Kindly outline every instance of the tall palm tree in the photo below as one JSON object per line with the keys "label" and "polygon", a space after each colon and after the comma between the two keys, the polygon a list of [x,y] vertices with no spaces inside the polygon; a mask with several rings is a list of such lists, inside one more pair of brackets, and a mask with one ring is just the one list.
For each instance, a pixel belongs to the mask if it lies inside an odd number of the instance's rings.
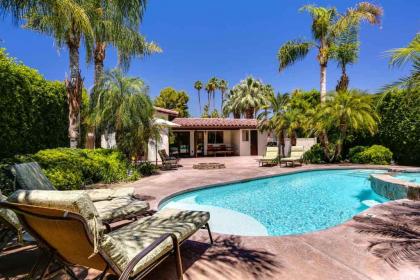
{"label": "tall palm tree", "polygon": [[278,59],[280,64],[279,71],[283,70],[297,61],[303,59],[308,53],[310,49],[314,48],[318,49],[317,59],[320,66],[320,85],[321,101],[324,102],[326,100],[327,84],[326,72],[329,59],[331,56],[331,49],[337,37],[351,26],[359,25],[362,21],[366,21],[372,24],[379,24],[383,13],[382,8],[367,2],[358,3],[354,8],[348,8],[345,14],[339,14],[335,8],[328,8],[311,5],[305,5],[299,10],[308,12],[312,18],[312,33],[313,41],[299,40],[295,40],[289,41],[282,45],[278,52]]}
{"label": "tall palm tree", "polygon": [[83,81],[80,74],[79,55],[79,49],[81,41],[84,40],[86,47],[91,50],[93,39],[93,31],[90,18],[97,12],[93,8],[93,0],[73,0],[39,1],[29,0],[15,1],[5,0],[0,2],[0,8],[2,13],[10,13],[15,22],[20,22],[24,16],[27,20],[25,27],[53,36],[57,43],[60,47],[65,45],[69,51],[70,78],[66,78],[66,89],[69,107],[69,138],[71,147],[77,147],[79,141],[80,119],[80,111]]}
{"label": "tall palm tree", "polygon": [[152,102],[148,94],[148,88],[142,80],[138,78],[124,76],[123,72],[119,69],[115,69],[111,71],[105,71],[97,90],[98,94],[98,99],[95,107],[91,115],[92,120],[97,123],[107,127],[108,131],[114,131],[116,134],[117,147],[123,151],[128,157],[135,156],[146,151],[147,144],[150,138],[154,139],[157,137],[156,128],[153,124],[154,120],[153,117],[154,111]]}
{"label": "tall palm tree", "polygon": [[351,26],[348,30],[344,31],[336,40],[332,49],[332,57],[337,61],[338,65],[341,69],[341,76],[338,82],[336,87],[336,91],[344,91],[348,90],[349,80],[346,69],[347,66],[356,62],[358,58],[359,47],[360,45],[358,39],[358,31],[356,26]]}
{"label": "tall palm tree", "polygon": [[224,100],[224,96],[226,92],[228,89],[228,85],[227,81],[226,81],[222,79],[218,81],[218,87],[221,93],[221,111],[223,110]]}
{"label": "tall palm tree", "polygon": [[200,92],[203,87],[203,83],[200,81],[196,81],[194,84],[194,88],[197,90],[198,98],[200,112],[200,116],[202,114],[201,103],[201,99],[200,94],[201,96]]}
{"label": "tall palm tree", "polygon": [[265,85],[259,80],[254,79],[254,78],[250,76],[245,79],[241,81],[238,85],[234,86],[227,100],[223,109],[225,115],[231,113],[244,113],[246,118],[250,119],[255,117],[255,113],[261,108],[267,104],[267,90]]}
{"label": "tall palm tree", "polygon": [[214,95],[215,92],[217,88],[217,78],[214,77],[210,79],[206,85],[205,90],[207,91],[208,97],[208,102],[209,112],[211,109],[211,100]]}
{"label": "tall palm tree", "polygon": [[213,102],[213,110],[217,109],[216,108],[216,104],[215,100],[216,90],[220,89],[219,88],[219,79],[215,77],[213,77],[210,79],[210,83],[213,85],[214,89],[211,93]]}

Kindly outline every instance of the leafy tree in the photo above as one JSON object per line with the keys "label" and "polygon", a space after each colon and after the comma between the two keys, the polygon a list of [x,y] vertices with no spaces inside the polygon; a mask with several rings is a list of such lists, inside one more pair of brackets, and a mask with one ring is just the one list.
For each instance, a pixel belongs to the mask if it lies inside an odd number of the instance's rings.
{"label": "leafy tree", "polygon": [[27,19],[26,27],[46,34],[51,36],[55,39],[58,46],[66,46],[69,51],[69,57],[70,77],[66,78],[66,89],[68,98],[69,110],[69,129],[70,147],[77,147],[79,144],[80,118],[80,109],[82,96],[83,80],[81,76],[79,53],[80,44],[83,39],[88,52],[88,58],[92,49],[94,36],[91,18],[97,16],[101,12],[95,9],[94,0],[75,0],[66,2],[75,12],[70,12],[59,5],[51,4],[51,8],[47,9],[43,9],[43,5],[36,5],[31,8],[26,15]]}
{"label": "leafy tree", "polygon": [[267,98],[269,90],[261,81],[250,76],[243,80],[237,85],[233,87],[224,106],[223,111],[225,115],[232,113],[236,115],[239,113],[244,113],[246,118],[254,118],[257,111],[267,105]]}
{"label": "leafy tree", "polygon": [[108,131],[115,131],[117,146],[123,153],[130,157],[138,155],[142,153],[147,153],[147,143],[151,137],[155,138],[158,134],[158,129],[154,124],[153,114],[154,110],[150,97],[148,95],[148,88],[141,79],[132,77],[126,77],[120,69],[113,69],[115,70],[105,72],[98,89],[98,100],[91,117],[96,122],[106,127]]}
{"label": "leafy tree", "polygon": [[188,103],[189,99],[188,94],[184,91],[177,91],[170,87],[162,89],[159,95],[155,100],[154,104],[156,106],[177,111],[179,113],[179,117],[189,117],[188,107]]}
{"label": "leafy tree", "polygon": [[326,71],[329,59],[332,56],[331,49],[334,45],[335,41],[342,33],[347,31],[349,27],[356,26],[362,21],[367,21],[372,24],[379,24],[383,12],[381,8],[368,2],[363,2],[356,5],[356,7],[347,9],[346,14],[339,14],[335,8],[328,8],[311,5],[305,5],[299,10],[308,12],[312,18],[312,30],[313,41],[301,40],[295,40],[289,41],[282,45],[277,54],[280,65],[279,70],[283,70],[297,61],[303,59],[308,53],[310,49],[314,48],[318,49],[317,59],[320,66],[320,86],[321,100],[323,103],[326,99],[327,88],[326,83]]}
{"label": "leafy tree", "polygon": [[202,111],[201,108],[201,96],[200,92],[203,87],[203,83],[201,81],[197,81],[194,83],[194,87],[197,91],[198,99],[199,102],[200,116]]}

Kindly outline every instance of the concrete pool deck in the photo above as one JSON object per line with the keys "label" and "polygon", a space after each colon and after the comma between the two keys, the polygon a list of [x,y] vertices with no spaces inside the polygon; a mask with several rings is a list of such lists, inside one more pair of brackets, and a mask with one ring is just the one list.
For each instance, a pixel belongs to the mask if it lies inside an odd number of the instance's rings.
{"label": "concrete pool deck", "polygon": [[[214,233],[215,245],[209,246],[206,231],[201,231],[182,245],[185,279],[330,279],[420,279],[420,201],[401,200],[375,206],[346,223],[326,230],[300,235],[274,237],[270,236],[258,237],[234,236]],[[226,182],[246,180],[256,177],[271,176],[290,172],[324,168],[367,168],[362,165],[306,165],[294,168],[259,167],[254,157],[228,157],[216,158],[181,159],[182,167],[177,170],[165,171],[158,175],[145,178],[127,185],[135,187],[138,195],[148,200],[153,208],[157,208],[159,202],[166,197],[185,190],[202,186],[222,184]],[[38,252],[33,249],[4,252],[0,254],[0,275],[5,279],[13,279],[21,277],[28,271]],[[175,279],[175,272],[172,259],[168,259],[146,278],[149,279]],[[192,165],[201,162],[220,162],[226,165],[226,169],[204,170],[193,169]],[[90,279],[96,271],[80,268],[75,268],[81,279]]]}

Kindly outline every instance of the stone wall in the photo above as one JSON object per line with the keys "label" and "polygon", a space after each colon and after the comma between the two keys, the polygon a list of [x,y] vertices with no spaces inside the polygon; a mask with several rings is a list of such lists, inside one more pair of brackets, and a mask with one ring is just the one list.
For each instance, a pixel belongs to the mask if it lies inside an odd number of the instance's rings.
{"label": "stone wall", "polygon": [[408,198],[414,200],[420,200],[420,185],[410,182],[398,179],[394,177],[389,174],[372,174],[370,177],[371,184],[371,188],[378,194],[392,200]]}

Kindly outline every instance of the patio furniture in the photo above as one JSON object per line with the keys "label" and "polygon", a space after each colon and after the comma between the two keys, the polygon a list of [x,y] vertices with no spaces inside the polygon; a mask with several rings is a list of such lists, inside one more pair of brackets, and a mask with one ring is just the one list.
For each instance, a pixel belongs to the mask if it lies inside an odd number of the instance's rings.
{"label": "patio furniture", "polygon": [[153,215],[142,218],[135,222],[109,233],[104,233],[99,216],[92,202],[86,193],[66,193],[46,191],[17,191],[5,202],[0,202],[0,206],[13,210],[19,217],[25,229],[33,235],[42,246],[49,258],[48,264],[44,267],[36,266],[31,273],[30,280],[41,271],[41,278],[47,277],[52,263],[58,264],[73,279],[78,279],[70,267],[72,265],[80,265],[103,271],[94,279],[103,279],[108,272],[117,276],[122,280],[143,278],[159,264],[169,256],[174,255],[177,275],[177,279],[183,279],[182,265],[179,245],[204,226],[207,230],[212,244],[213,242],[208,224],[209,216],[208,212],[168,209],[160,211]]}
{"label": "patio furniture", "polygon": [[274,165],[278,163],[279,154],[279,150],[278,147],[268,147],[267,146],[265,155],[262,158],[258,159],[259,165],[259,166],[270,165]]}
{"label": "patio furniture", "polygon": [[163,165],[164,169],[170,169],[177,168],[178,166],[178,159],[174,157],[168,156],[165,149],[162,149],[158,151],[158,153],[160,157],[162,162],[162,167]]}
{"label": "patio furniture", "polygon": [[234,149],[232,145],[228,144],[208,144],[207,147],[207,154],[210,155],[216,156],[219,155],[227,156],[229,155],[233,155],[234,151]]}
{"label": "patio furniture", "polygon": [[[135,198],[133,193],[135,189],[131,188],[122,188],[118,189],[94,189],[86,190],[62,191],[62,192],[85,193],[90,197],[100,214],[101,219],[107,226],[111,223],[116,221],[134,219],[149,209],[149,204],[146,202]],[[45,175],[38,163],[34,162],[29,163],[15,164],[12,169],[12,170],[15,175],[18,188],[26,190],[57,190]]]}
{"label": "patio furniture", "polygon": [[296,162],[297,163],[301,165],[302,165],[303,161],[303,159],[304,150],[303,146],[292,146],[291,148],[291,152],[290,157],[282,158],[280,160],[280,165],[281,167],[281,163],[285,163],[285,166],[288,166],[288,163],[291,163],[292,167],[294,167]]}

